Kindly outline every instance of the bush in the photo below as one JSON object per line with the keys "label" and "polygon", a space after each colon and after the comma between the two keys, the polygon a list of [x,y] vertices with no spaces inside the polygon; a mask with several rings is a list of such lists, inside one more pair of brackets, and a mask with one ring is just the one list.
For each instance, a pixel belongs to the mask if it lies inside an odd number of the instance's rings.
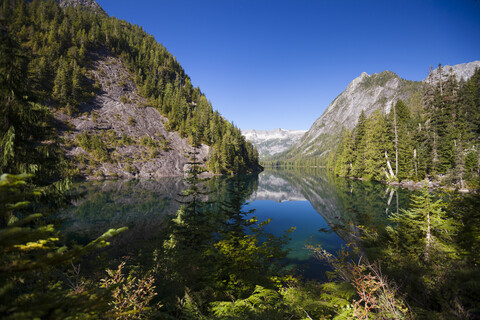
{"label": "bush", "polygon": [[89,132],[84,132],[76,136],[76,140],[80,147],[81,147],[86,151],[92,153],[96,160],[101,161],[109,161],[109,154],[106,145],[98,135],[87,133]]}

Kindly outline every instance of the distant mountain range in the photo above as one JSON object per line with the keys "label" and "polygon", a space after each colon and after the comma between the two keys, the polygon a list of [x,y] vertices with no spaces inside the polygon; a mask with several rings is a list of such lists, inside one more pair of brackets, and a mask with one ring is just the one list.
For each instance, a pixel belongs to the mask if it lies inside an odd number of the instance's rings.
{"label": "distant mountain range", "polygon": [[305,130],[288,130],[277,128],[278,129],[267,131],[269,130],[242,130],[242,133],[248,141],[250,141],[253,145],[257,147],[260,157],[263,158],[275,155],[283,152],[288,149],[294,144],[299,141],[302,137],[307,131]]}
{"label": "distant mountain range", "polygon": [[439,81],[440,77],[447,77],[451,71],[456,75],[457,80],[466,79],[472,76],[476,68],[480,68],[480,60],[452,66],[442,66],[441,72],[439,68],[432,71],[424,81],[411,81],[403,79],[391,71],[386,71],[369,75],[365,72],[353,80],[341,94],[335,98],[325,111],[313,124],[305,135],[289,149],[278,155],[281,160],[293,160],[301,158],[318,157],[326,162],[326,157],[338,142],[344,128],[350,129],[354,128],[362,111],[368,116],[376,110],[381,109],[383,113],[389,113],[392,106],[397,100],[403,100],[413,110],[418,110],[422,105],[422,89],[425,82]]}

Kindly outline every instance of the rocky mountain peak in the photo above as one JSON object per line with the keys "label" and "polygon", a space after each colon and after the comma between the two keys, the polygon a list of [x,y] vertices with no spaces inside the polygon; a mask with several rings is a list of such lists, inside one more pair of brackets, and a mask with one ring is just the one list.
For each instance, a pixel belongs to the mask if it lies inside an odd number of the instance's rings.
{"label": "rocky mountain peak", "polygon": [[430,72],[426,79],[423,80],[423,82],[430,83],[437,82],[441,79],[445,80],[451,73],[455,74],[457,81],[466,80],[470,78],[474,73],[476,68],[480,68],[480,61],[474,61],[472,62],[459,64],[452,66],[447,65],[438,67]]}
{"label": "rocky mountain peak", "polygon": [[252,142],[253,145],[257,147],[260,157],[266,157],[274,155],[282,152],[286,150],[299,140],[307,130],[288,130],[280,128],[276,128],[276,129],[268,131],[269,130],[242,130],[242,133],[248,141]]}
{"label": "rocky mountain peak", "polygon": [[452,71],[460,82],[461,78],[465,80],[472,76],[476,68],[480,68],[480,60],[452,66],[443,66],[432,71],[423,82],[404,80],[391,71],[385,71],[368,75],[365,71],[353,80],[341,94],[327,107],[325,111],[313,124],[309,131],[303,136],[301,140],[284,153],[287,159],[303,156],[325,156],[337,143],[343,129],[354,129],[362,110],[364,110],[367,116],[379,109],[385,114],[389,113],[394,103],[401,99],[414,108],[420,108],[418,98],[421,94],[423,83],[433,81],[438,81],[447,77]]}
{"label": "rocky mountain peak", "polygon": [[69,7],[69,6],[74,7],[81,7],[92,10],[96,12],[98,12],[105,13],[102,7],[94,0],[57,0],[57,1],[62,8]]}

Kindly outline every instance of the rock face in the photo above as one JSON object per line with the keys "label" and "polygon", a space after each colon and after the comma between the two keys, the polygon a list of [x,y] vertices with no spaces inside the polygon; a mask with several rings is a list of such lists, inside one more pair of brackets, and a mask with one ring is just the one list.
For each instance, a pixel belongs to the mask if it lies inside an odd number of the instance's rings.
{"label": "rock face", "polygon": [[356,125],[359,115],[363,109],[367,116],[377,109],[381,109],[384,113],[388,113],[391,107],[398,99],[407,100],[411,100],[415,94],[419,94],[421,87],[421,83],[402,79],[397,75],[389,71],[385,71],[378,74],[369,75],[365,72],[351,82],[347,87],[327,108],[322,116],[316,120],[309,130],[287,153],[287,158],[293,158],[297,156],[321,156],[328,153],[334,146],[339,138],[341,132],[344,127],[351,129]]}
{"label": "rock face", "polygon": [[[359,116],[363,109],[368,116],[379,108],[385,114],[389,113],[393,104],[400,99],[406,102],[411,108],[416,109],[421,108],[421,101],[422,87],[424,82],[439,80],[438,67],[422,82],[404,80],[394,73],[389,71],[385,71],[378,74],[369,75],[365,72],[351,82],[343,92],[330,104],[322,115],[313,124],[307,133],[296,143],[281,156],[286,159],[293,159],[297,157],[303,157],[316,156],[321,157],[326,163],[326,156],[335,146],[339,140],[343,129],[353,129],[357,123]],[[480,65],[480,60],[469,63],[443,67],[442,76],[448,75],[447,71],[452,70],[459,80],[469,78]]]}
{"label": "rock face", "polygon": [[441,67],[441,73],[439,67],[433,70],[427,77],[423,82],[436,82],[440,80],[440,76],[443,79],[447,78],[452,71],[455,74],[457,81],[466,80],[470,78],[474,73],[476,68],[480,68],[480,61],[474,61],[474,62],[459,64],[452,66],[447,65]]}
{"label": "rock face", "polygon": [[242,133],[248,141],[252,142],[253,145],[257,147],[260,157],[263,158],[278,154],[286,150],[291,147],[294,143],[298,142],[304,134],[305,134],[306,130],[287,130],[278,128],[274,130],[269,131],[265,130],[243,130]]}
{"label": "rock face", "polygon": [[84,8],[93,10],[97,12],[105,13],[104,11],[98,3],[94,0],[57,0],[60,6],[64,8],[70,6],[75,7],[79,7],[79,6]]}
{"label": "rock face", "polygon": [[[186,139],[180,137],[178,133],[167,131],[164,124],[169,121],[154,108],[149,106],[144,98],[139,95],[131,74],[127,70],[121,60],[105,51],[93,55],[94,64],[89,76],[100,85],[101,89],[91,102],[81,105],[77,116],[72,117],[62,113],[56,113],[57,119],[67,124],[63,131],[67,156],[74,159],[82,174],[88,178],[118,177],[127,178],[139,177],[146,178],[155,178],[165,176],[175,176],[182,175],[189,161],[188,154],[194,151]],[[209,146],[203,145],[198,148],[197,159],[204,163],[208,154]],[[92,141],[100,139],[102,143],[93,151],[86,147],[87,143],[82,143],[82,136],[84,140]]]}

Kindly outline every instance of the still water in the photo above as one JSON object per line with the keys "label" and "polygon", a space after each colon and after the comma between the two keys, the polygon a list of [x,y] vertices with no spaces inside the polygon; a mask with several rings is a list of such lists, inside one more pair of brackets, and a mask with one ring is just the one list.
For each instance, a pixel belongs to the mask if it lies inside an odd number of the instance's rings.
{"label": "still water", "polygon": [[[215,214],[222,211],[222,204],[229,201],[235,189],[230,186],[241,184],[244,205],[241,211],[250,213],[244,215],[245,220],[254,216],[260,221],[272,220],[265,228],[265,231],[279,237],[292,227],[296,229],[289,235],[291,239],[285,247],[290,250],[284,262],[306,278],[324,279],[325,266],[313,259],[305,248],[306,243],[321,245],[330,252],[338,251],[346,242],[355,241],[355,225],[367,225],[372,228],[385,224],[390,213],[406,208],[410,194],[409,190],[397,189],[378,183],[357,181],[330,176],[323,170],[298,171],[294,170],[274,170],[244,177],[214,177],[205,183],[206,194],[201,198],[210,202],[204,207]],[[71,207],[60,214],[64,220],[63,229],[69,239],[84,244],[99,236],[108,229],[126,226],[130,229],[111,240],[111,245],[104,252],[111,260],[120,257],[145,255],[161,247],[167,237],[164,223],[175,216],[181,205],[182,197],[178,195],[187,187],[181,178],[165,178],[158,180],[146,180],[87,182],[78,184],[76,189],[84,195]]]}

